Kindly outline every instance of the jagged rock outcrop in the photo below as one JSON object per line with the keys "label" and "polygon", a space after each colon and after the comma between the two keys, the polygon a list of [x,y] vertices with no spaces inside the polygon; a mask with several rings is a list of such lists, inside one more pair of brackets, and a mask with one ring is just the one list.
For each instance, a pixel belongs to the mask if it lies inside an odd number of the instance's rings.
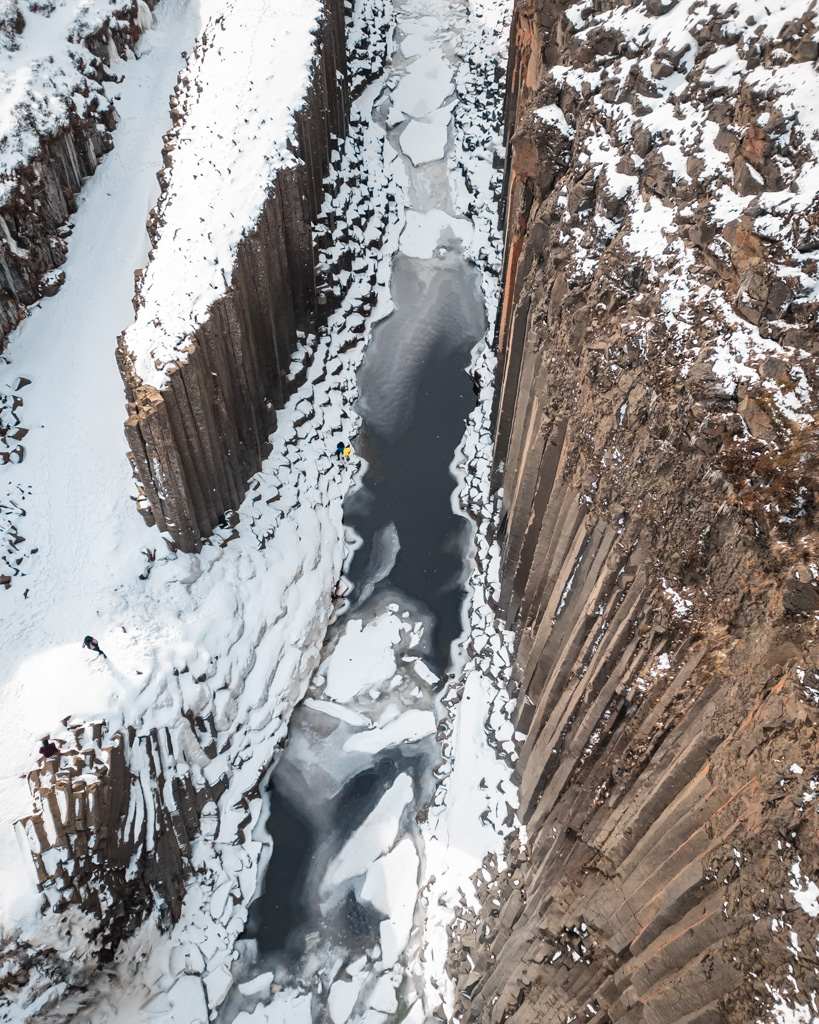
{"label": "jagged rock outcrop", "polygon": [[[276,171],[257,223],[243,235],[231,267],[225,268],[224,291],[209,307],[201,320],[171,342],[173,353],[163,364],[164,379],[159,386],[145,381],[133,349],[132,332],[120,337],[118,360],[126,386],[129,413],[125,429],[140,490],[138,506],[149,524],[156,524],[182,551],[197,551],[227,510],[239,507],[253,473],[270,449],[269,436],[276,426],[276,411],[303,382],[310,344],[322,322],[323,310],[316,284],[317,251],[311,232],[324,197],[324,184],[335,139],[344,134],[349,110],[343,0],[327,0],[316,38],[312,85],[296,117],[296,160]],[[181,77],[172,108],[180,125],[197,94],[192,70],[211,41],[202,39]],[[148,226],[155,245],[162,225],[175,145],[175,128],[166,136],[163,194]],[[138,281],[135,307],[139,316],[144,301],[142,281]],[[298,349],[300,358],[290,366]],[[151,325],[165,329],[156,319]]]}
{"label": "jagged rock outcrop", "polygon": [[[65,993],[82,989],[101,963],[110,961],[119,945],[152,914],[163,928],[178,919],[191,866],[191,844],[204,828],[216,827],[216,805],[228,782],[224,777],[210,783],[203,770],[215,751],[213,722],[195,721],[176,735],[188,737],[184,751],[177,749],[171,731],[151,729],[141,736],[133,728],[110,735],[103,721],[70,727],[55,756],[42,759],[28,777],[34,810],[17,824],[24,841],[30,847],[44,906],[61,921],[79,923],[84,937],[72,956],[59,956],[60,943],[50,950],[35,949],[5,934],[0,966],[2,999],[27,1007],[54,983],[62,983]],[[84,955],[89,948],[96,956]]]}
{"label": "jagged rock outcrop", "polygon": [[[150,23],[157,0],[130,0],[102,19],[101,24],[87,24],[80,13],[70,41],[66,41],[67,56],[59,51],[43,61],[36,45],[29,85],[31,95],[21,95],[17,86],[11,115],[19,124],[0,141],[0,270],[0,353],[8,336],[25,315],[25,307],[57,291],[64,277],[59,268],[65,261],[68,252],[69,218],[77,209],[76,198],[88,176],[93,174],[102,155],[112,149],[115,120],[113,101],[102,91],[104,82],[115,80],[109,69],[113,61],[126,56]],[[21,44],[15,38],[25,32],[26,18],[16,3],[5,14],[11,21],[0,29],[3,44],[12,52]],[[4,403],[0,395],[0,441],[5,440]],[[37,92],[44,85],[49,94],[47,103]],[[44,13],[57,19],[52,9]]]}
{"label": "jagged rock outcrop", "polygon": [[816,831],[819,565],[816,405],[815,154],[805,96],[817,96],[815,11],[798,3],[767,17],[740,5],[666,2],[564,4],[537,0],[516,4],[510,57],[505,261],[495,428],[497,483],[501,487],[502,607],[517,636],[520,813],[528,841],[489,888],[481,915],[455,923],[452,970],[459,982],[459,1017],[472,1021],[748,1022],[770,1020],[784,1004],[812,1014],[819,849]]}
{"label": "jagged rock outcrop", "polygon": [[[74,903],[97,918],[108,942],[124,938],[143,918],[146,906],[157,907],[170,921],[178,917],[192,839],[198,834],[203,807],[216,802],[224,789],[224,782],[211,786],[185,753],[179,754],[167,729],[137,736],[135,729],[113,735],[104,747],[105,722],[71,728],[74,742],[61,747],[59,754],[44,760],[28,777],[37,811],[19,822],[28,838],[40,886],[51,908],[58,913]],[[139,775],[134,775],[134,765],[140,766]]]}

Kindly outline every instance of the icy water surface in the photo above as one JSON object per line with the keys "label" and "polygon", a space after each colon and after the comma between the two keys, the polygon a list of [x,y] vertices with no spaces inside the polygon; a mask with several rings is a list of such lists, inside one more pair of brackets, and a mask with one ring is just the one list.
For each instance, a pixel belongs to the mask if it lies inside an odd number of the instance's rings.
{"label": "icy water surface", "polygon": [[[370,465],[362,488],[349,499],[344,519],[364,541],[348,573],[358,600],[394,588],[421,605],[430,614],[429,659],[439,673],[445,672],[451,644],[460,633],[467,522],[452,511],[453,479],[449,467],[476,398],[466,370],[470,351],[485,333],[486,325],[478,273],[459,253],[443,252],[430,261],[399,256],[394,266],[392,294],[397,310],[375,329],[358,377],[361,397],[358,406],[364,422],[355,444]],[[394,563],[389,569],[384,546],[394,553]]]}
{"label": "icy water surface", "polygon": [[396,51],[381,88],[375,87],[372,114],[397,154],[396,187],[407,199],[406,223],[392,265],[390,293],[393,311],[375,326],[358,375],[361,428],[352,445],[366,466],[362,484],[350,497],[344,510],[354,552],[345,570],[347,609],[330,632],[323,659],[307,698],[291,719],[288,743],[269,779],[268,817],[253,835],[272,849],[260,893],[252,905],[236,975],[247,978],[230,996],[218,1018],[227,1022],[283,989],[305,992],[308,1016],[317,1024],[384,1024],[392,1016],[419,1024],[427,1015],[419,995],[422,912],[417,896],[425,858],[417,824],[437,785],[433,770],[443,757],[436,735],[441,712],[438,695],[449,664],[451,645],[460,634],[469,536],[467,522],[453,511],[454,477],[449,469],[476,399],[467,369],[472,348],[483,338],[487,325],[479,272],[461,250],[470,222],[456,217],[448,173],[457,23],[465,12],[459,1],[397,0]]}

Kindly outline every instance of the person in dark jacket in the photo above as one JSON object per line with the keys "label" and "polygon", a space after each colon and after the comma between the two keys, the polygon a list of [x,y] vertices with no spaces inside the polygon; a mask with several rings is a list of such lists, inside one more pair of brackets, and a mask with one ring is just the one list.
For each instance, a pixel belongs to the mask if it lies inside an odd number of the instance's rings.
{"label": "person in dark jacket", "polygon": [[345,446],[345,442],[339,441],[337,444],[336,451],[335,453],[337,458],[341,458],[343,454]]}
{"label": "person in dark jacket", "polygon": [[102,651],[96,638],[95,638],[87,634],[84,639],[82,646],[102,656],[107,659],[107,655]]}
{"label": "person in dark jacket", "polygon": [[45,736],[39,750],[41,756],[47,759],[53,757],[59,753],[58,748],[54,742],[50,740],[48,736]]}

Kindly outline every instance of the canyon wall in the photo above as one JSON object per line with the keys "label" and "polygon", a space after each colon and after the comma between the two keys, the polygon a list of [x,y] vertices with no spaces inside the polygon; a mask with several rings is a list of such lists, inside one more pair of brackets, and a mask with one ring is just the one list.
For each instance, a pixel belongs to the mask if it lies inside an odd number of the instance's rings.
{"label": "canyon wall", "polygon": [[[48,73],[49,60],[35,61],[27,86],[31,93],[16,87],[12,114],[20,123],[0,144],[0,353],[5,347],[7,337],[25,315],[25,307],[56,292],[64,278],[59,268],[66,260],[69,217],[76,211],[76,197],[88,176],[93,174],[102,155],[110,150],[116,121],[112,101],[103,90],[104,83],[117,80],[109,68],[115,61],[126,57],[150,23],[157,0],[133,0],[117,8],[113,5],[100,24],[82,33],[82,14],[73,30],[73,52],[66,58],[59,52],[50,58],[53,70]],[[25,16],[12,4],[9,11],[16,9],[16,18],[5,11],[0,39],[12,50],[31,45],[25,34]],[[50,94],[46,104],[36,92],[42,75]]]}
{"label": "canyon wall", "polygon": [[[216,752],[214,723],[192,717],[178,730],[152,729],[139,736],[134,728],[111,735],[105,721],[74,725],[55,756],[41,759],[28,780],[32,796],[32,813],[18,821],[19,838],[31,851],[44,908],[59,924],[51,945],[33,947],[12,932],[5,934],[0,959],[0,1001],[28,1008],[45,1000],[60,1004],[60,1012],[70,1013],[71,999],[86,991],[100,965],[112,961],[119,945],[150,917],[163,929],[178,919],[191,869],[191,845],[199,835],[218,828],[217,803],[228,784],[224,775],[211,784],[204,770]],[[89,946],[96,955],[84,955]]]}
{"label": "canyon wall", "polygon": [[[270,449],[269,436],[276,426],[276,411],[303,382],[311,339],[315,339],[326,305],[316,289],[316,250],[311,229],[325,197],[323,184],[336,139],[345,133],[349,107],[343,0],[327,0],[316,40],[316,56],[311,85],[302,109],[295,114],[296,160],[276,172],[257,222],[241,237],[232,267],[226,268],[224,290],[187,334],[174,340],[175,358],[164,366],[166,378],[159,387],[145,382],[135,360],[128,332],[119,339],[118,360],[126,387],[129,416],[124,426],[140,491],[138,506],[149,525],[155,523],[182,551],[196,551],[229,509],[239,507],[251,477]],[[166,170],[159,178],[164,191],[148,225],[155,246],[163,221],[163,201],[173,169],[175,133],[172,128],[164,149]],[[197,99],[184,71],[172,107],[175,119],[184,123],[187,104]],[[135,303],[138,319],[143,302],[142,281],[138,281]],[[290,367],[297,349],[301,357]]]}
{"label": "canyon wall", "polygon": [[499,327],[495,451],[502,552],[502,609],[517,638],[520,817],[527,838],[510,846],[507,863],[481,886],[483,910],[453,927],[453,974],[459,980],[458,1015],[463,1021],[715,1023],[784,1020],[787,1007],[812,1016],[819,861],[815,797],[817,789],[819,551],[816,407],[816,157],[808,98],[817,96],[814,11],[806,4],[774,5],[762,20],[753,5],[645,0],[641,3],[518,1],[512,29],[508,90],[504,300]]}

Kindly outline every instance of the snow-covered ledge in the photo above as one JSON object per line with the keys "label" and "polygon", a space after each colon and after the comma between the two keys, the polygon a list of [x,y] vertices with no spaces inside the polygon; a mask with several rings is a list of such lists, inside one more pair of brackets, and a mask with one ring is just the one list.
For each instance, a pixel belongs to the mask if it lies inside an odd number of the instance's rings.
{"label": "snow-covered ledge", "polygon": [[180,77],[172,106],[175,125],[166,138],[161,198],[148,223],[153,244],[147,269],[138,278],[135,301],[136,321],[120,338],[119,359],[129,402],[126,432],[139,485],[141,512],[183,551],[197,551],[228,508],[237,508],[269,448],[269,435],[276,425],[276,412],[301,383],[320,320],[315,281],[315,257],[311,226],[323,200],[323,184],[335,139],[345,131],[348,110],[343,0],[307,0],[297,5],[235,0],[227,5],[205,4],[206,24]]}
{"label": "snow-covered ledge", "polygon": [[75,197],[104,154],[112,148],[111,132],[116,124],[111,84],[117,82],[117,66],[132,57],[138,39],[152,25],[155,0],[58,0],[44,4],[31,0],[13,0],[4,6],[0,31],[0,52],[4,98],[0,108],[0,352],[5,348],[7,336],[27,314],[27,306],[55,293],[65,278],[61,269],[68,249],[69,217],[77,210]]}

